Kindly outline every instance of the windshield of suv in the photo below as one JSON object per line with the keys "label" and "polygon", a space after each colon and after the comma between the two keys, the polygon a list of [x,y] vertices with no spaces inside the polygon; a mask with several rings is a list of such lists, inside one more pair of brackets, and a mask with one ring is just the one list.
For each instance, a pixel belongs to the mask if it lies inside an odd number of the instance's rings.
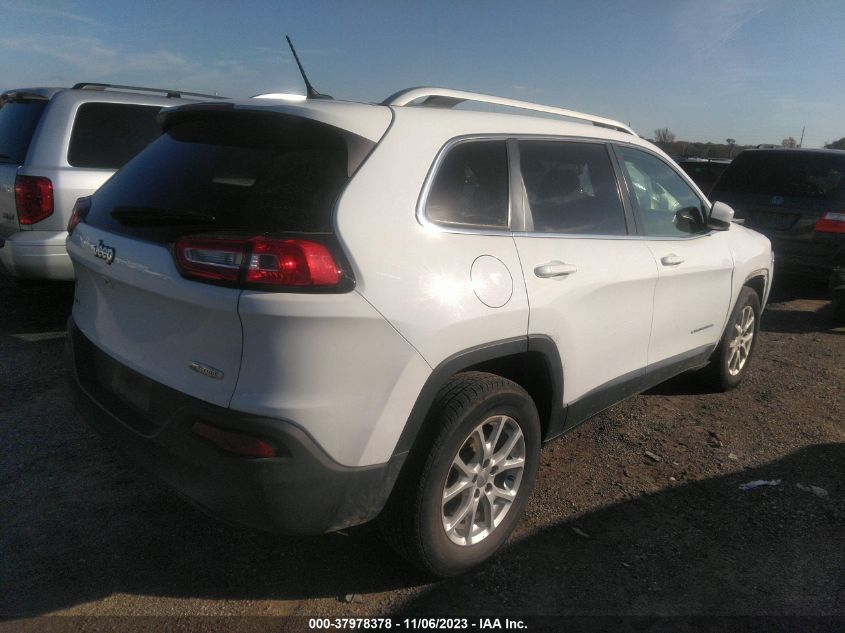
{"label": "windshield of suv", "polygon": [[22,164],[25,159],[34,131],[48,102],[43,99],[12,100],[4,103],[0,107],[0,162],[7,163]]}
{"label": "windshield of suv", "polygon": [[86,222],[111,232],[125,234],[152,241],[169,242],[186,233],[210,232],[243,233],[271,233],[294,232],[327,233],[333,231],[333,205],[356,165],[348,164],[348,155],[360,153],[349,149],[348,144],[372,143],[334,127],[290,115],[232,111],[198,113],[169,129],[107,182],[95,195]]}
{"label": "windshield of suv", "polygon": [[751,151],[740,154],[723,174],[714,191],[714,195],[718,192],[746,193],[774,196],[810,198],[831,200],[838,199],[845,199],[845,155],[803,152],[795,150],[791,151],[759,152]]}

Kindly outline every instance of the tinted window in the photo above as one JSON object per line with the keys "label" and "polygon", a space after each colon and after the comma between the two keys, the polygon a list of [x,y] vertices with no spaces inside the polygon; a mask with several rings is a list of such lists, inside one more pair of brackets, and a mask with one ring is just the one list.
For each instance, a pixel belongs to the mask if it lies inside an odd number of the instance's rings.
{"label": "tinted window", "polygon": [[626,233],[625,219],[614,172],[607,151],[603,145],[596,144],[549,141],[521,141],[520,146],[520,164],[535,231],[571,234],[622,235]]}
{"label": "tinted window", "polygon": [[729,192],[836,200],[845,198],[845,155],[788,151],[763,152],[749,151],[740,154],[722,176],[713,192]]}
{"label": "tinted window", "polygon": [[347,142],[370,143],[326,125],[294,117],[276,114],[226,112],[195,115],[170,129],[102,186],[93,199],[87,222],[106,230],[156,241],[171,241],[184,233],[217,232],[281,233],[288,232],[331,232],[334,202],[347,180]]}
{"label": "tinted window", "polygon": [[161,107],[110,103],[87,103],[79,107],[73,127],[68,154],[68,161],[70,165],[77,167],[118,169],[159,136],[161,131],[156,119]]}
{"label": "tinted window", "polygon": [[0,109],[0,162],[9,162],[21,165],[25,160],[29,145],[35,129],[47,104],[47,100],[23,100],[5,102]]}
{"label": "tinted window", "polygon": [[[624,167],[630,179],[638,208],[643,221],[646,235],[657,236],[674,236],[687,235],[704,230],[704,211],[702,201],[688,184],[666,163],[655,156],[639,150],[620,146],[618,150],[621,156]],[[677,213],[683,209],[695,218],[695,222],[688,221]]]}
{"label": "tinted window", "polygon": [[464,227],[490,228],[488,227],[505,228],[509,225],[508,172],[508,161],[505,141],[479,141],[459,143],[452,148],[441,163],[428,196],[425,215],[433,222]]}

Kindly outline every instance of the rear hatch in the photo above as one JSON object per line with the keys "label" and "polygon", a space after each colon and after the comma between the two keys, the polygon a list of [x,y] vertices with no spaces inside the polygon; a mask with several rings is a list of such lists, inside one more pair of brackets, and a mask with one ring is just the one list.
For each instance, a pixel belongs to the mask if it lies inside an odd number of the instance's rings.
{"label": "rear hatch", "polygon": [[779,254],[800,254],[812,257],[826,257],[830,248],[823,240],[818,240],[814,227],[826,213],[842,213],[845,208],[845,153],[792,150],[751,150],[740,154],[723,174],[710,195],[712,200],[725,202],[734,208],[737,218],[744,219],[745,225],[766,235],[774,241]]}
{"label": "rear hatch", "polygon": [[32,137],[48,102],[46,98],[34,94],[11,92],[0,95],[0,238],[8,237],[21,229],[18,222],[15,195],[15,181],[20,167],[25,161]]}
{"label": "rear hatch", "polygon": [[[71,233],[67,246],[74,262],[77,282],[73,319],[83,335],[101,351],[142,376],[213,404],[227,407],[238,379],[242,348],[242,332],[237,305],[242,288],[255,286],[245,282],[244,266],[261,269],[274,255],[257,251],[239,251],[242,245],[275,240],[286,244],[303,236],[332,250],[340,247],[333,235],[333,209],[336,200],[355,168],[374,143],[326,124],[277,112],[240,110],[221,106],[190,106],[164,114],[165,133],[109,180],[93,197],[84,219]],[[110,371],[101,377],[103,387],[137,409],[152,406],[147,396]],[[270,285],[269,292],[291,291]],[[348,290],[348,279],[337,287]],[[129,373],[128,382],[139,382]],[[272,282],[273,272],[264,274]]]}

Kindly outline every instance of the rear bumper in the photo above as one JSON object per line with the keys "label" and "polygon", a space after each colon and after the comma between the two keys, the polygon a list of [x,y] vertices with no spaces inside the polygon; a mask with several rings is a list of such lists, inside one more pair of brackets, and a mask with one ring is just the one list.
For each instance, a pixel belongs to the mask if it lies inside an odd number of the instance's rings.
{"label": "rear bumper", "polygon": [[63,281],[75,279],[71,261],[65,247],[67,231],[34,231],[21,231],[5,238],[0,238],[0,272],[13,277],[24,279],[37,279]]}
{"label": "rear bumper", "polygon": [[[397,455],[385,464],[360,468],[349,468],[337,464],[301,429],[291,422],[255,416],[212,405],[171,389],[137,374],[127,381],[153,403],[144,414],[103,385],[112,369],[133,373],[100,350],[83,335],[71,318],[68,323],[67,364],[70,384],[76,406],[89,424],[116,447],[200,508],[226,521],[289,534],[314,534],[328,532],[369,521],[381,511],[402,465],[405,455]],[[202,421],[217,427],[263,438],[278,447],[278,457],[259,459],[242,458],[226,452],[190,431],[195,421]]]}

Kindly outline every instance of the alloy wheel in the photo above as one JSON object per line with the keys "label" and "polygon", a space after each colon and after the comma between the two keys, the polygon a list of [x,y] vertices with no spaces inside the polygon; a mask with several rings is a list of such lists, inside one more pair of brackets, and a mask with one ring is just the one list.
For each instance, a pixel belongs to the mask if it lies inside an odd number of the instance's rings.
{"label": "alloy wheel", "polygon": [[517,498],[525,467],[526,455],[525,439],[519,425],[511,416],[497,415],[488,418],[476,427],[465,439],[452,462],[443,491],[442,502],[442,523],[448,538],[457,545],[465,546],[477,544],[486,538],[499,526]]}
{"label": "alloy wheel", "polygon": [[734,335],[729,344],[728,367],[728,371],[731,376],[736,376],[744,367],[750,355],[754,334],[754,324],[755,320],[754,311],[751,306],[745,306],[742,310],[738,318],[733,325],[734,331]]}

